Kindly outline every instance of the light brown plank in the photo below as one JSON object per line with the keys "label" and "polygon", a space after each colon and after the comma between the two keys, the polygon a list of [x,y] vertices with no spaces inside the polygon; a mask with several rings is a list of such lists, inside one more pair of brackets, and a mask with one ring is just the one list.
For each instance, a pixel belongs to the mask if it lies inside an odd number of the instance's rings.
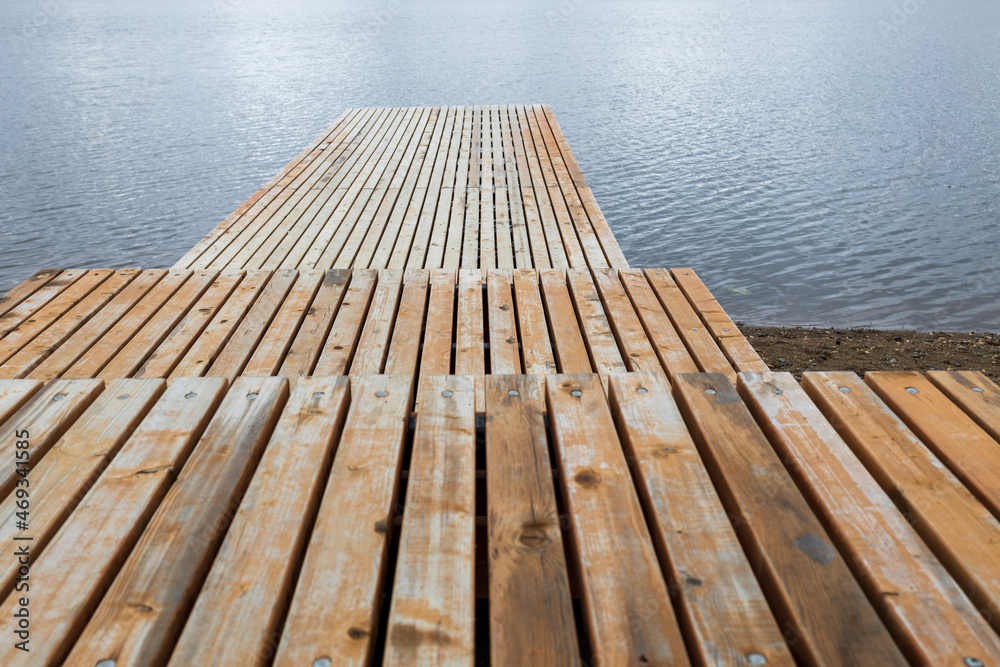
{"label": "light brown plank", "polygon": [[426,325],[423,336],[423,345],[420,357],[419,377],[415,412],[419,410],[419,405],[423,395],[425,378],[435,375],[447,375],[451,373],[452,361],[452,346],[454,326],[455,306],[456,272],[450,269],[436,269],[432,273]]}
{"label": "light brown plank", "polygon": [[485,364],[482,273],[477,269],[459,269],[455,339],[455,374],[471,375],[476,379],[477,413],[482,413],[485,409],[482,378],[485,374]]}
{"label": "light brown plank", "polygon": [[590,271],[585,269],[568,269],[567,275],[571,293],[579,321],[582,323],[583,337],[596,371],[606,387],[609,373],[627,372],[628,368],[624,361],[591,275]]}
{"label": "light brown plank", "polygon": [[619,274],[622,283],[654,349],[668,377],[672,378],[679,373],[698,372],[698,367],[688,351],[643,273],[641,269],[622,269]]}
{"label": "light brown plank", "polygon": [[17,285],[5,294],[0,297],[0,318],[50,282],[60,274],[60,271],[55,269],[44,269],[37,272]]}
{"label": "light brown plank", "polygon": [[[445,187],[449,201],[455,165],[450,160],[452,139],[455,133],[455,119],[457,107],[447,107],[439,117],[439,123],[443,121],[440,137],[437,133],[430,149],[434,156],[433,163],[429,160],[425,162],[424,169],[431,167],[427,181],[423,190],[416,198],[423,200],[409,247],[401,243],[397,243],[388,267],[395,269],[439,268],[440,260],[430,258],[428,251],[430,246],[435,245],[442,250],[447,229],[440,229],[436,221],[446,224]],[[454,159],[457,160],[457,146]],[[430,262],[425,266],[425,259]],[[449,169],[452,175],[448,178]]]}
{"label": "light brown plank", "polygon": [[461,267],[467,269],[480,267],[480,254],[481,198],[483,162],[482,145],[482,109],[478,106],[474,106],[472,116],[470,160],[465,202],[464,231],[461,260]]}
{"label": "light brown plank", "polygon": [[664,372],[662,365],[628,296],[617,275],[617,269],[600,268],[593,271],[593,277],[623,360],[631,372]]}
{"label": "light brown plank", "polygon": [[567,283],[565,271],[561,269],[552,269],[539,271],[543,297],[551,326],[553,348],[559,372],[564,374],[589,373],[593,370],[588,350]]}
{"label": "light brown plank", "polygon": [[[81,278],[88,276],[91,272],[86,269],[70,269],[59,273],[59,275],[12,307],[0,317],[0,339],[19,327],[35,313],[42,314],[45,306],[69,302],[55,299]],[[61,314],[70,306],[65,306],[56,312],[49,308],[47,318],[35,318],[30,331],[22,331],[22,339],[30,339],[52,321],[54,312]],[[77,287],[77,300],[88,292],[80,292]],[[0,345],[0,351],[5,348],[6,341]],[[111,271],[103,271],[105,278]],[[92,283],[87,291],[93,288]]]}
{"label": "light brown plank", "polygon": [[401,276],[395,272],[383,269],[378,272],[378,282],[360,337],[354,350],[354,354],[350,369],[352,375],[373,375],[382,373],[386,359],[402,290]]}
{"label": "light brown plank", "polygon": [[[513,172],[517,175],[518,193],[523,207],[524,221],[530,249],[530,264],[525,265],[540,269],[553,268],[546,242],[539,206],[533,186],[532,174],[525,148],[525,132],[529,130],[520,123],[517,106],[509,106],[508,113],[512,137],[514,161]],[[515,192],[512,186],[511,193]]]}
{"label": "light brown plank", "polygon": [[34,380],[0,380],[0,425],[3,425],[6,420],[18,410],[43,386],[42,382]]}
{"label": "light brown plank", "polygon": [[927,378],[939,389],[943,392],[985,431],[991,435],[995,441],[1000,442],[1000,388],[986,377],[982,372],[972,371],[932,371],[927,373]]}
{"label": "light brown plank", "polygon": [[562,486],[570,519],[570,526],[578,562],[581,595],[593,661],[602,664],[690,665],[668,592],[619,441],[599,377],[592,375],[556,375],[547,380],[547,401]]}
{"label": "light brown plank", "polygon": [[915,664],[948,664],[958,655],[982,660],[983,656],[1000,655],[1000,640],[930,550],[801,388],[790,373],[746,374],[740,374],[740,391],[775,448],[810,499],[868,596],[908,658]]}
{"label": "light brown plank", "polygon": [[283,359],[277,375],[286,376],[293,385],[297,378],[310,375],[322,351],[324,342],[345,297],[352,274],[351,270],[332,270],[325,273],[319,290],[306,313],[295,337]]}
{"label": "light brown plank", "polygon": [[539,383],[525,376],[492,375],[486,378],[486,457],[489,557],[490,613],[490,653],[493,665],[580,665],[580,658],[558,510],[553,483],[544,417],[544,402]]}
{"label": "light brown plank", "polygon": [[532,269],[520,269],[513,272],[513,287],[516,304],[518,331],[521,340],[525,374],[544,375],[558,372],[550,340],[545,309],[541,299],[538,274]]}
{"label": "light brown plank", "polygon": [[[114,577],[197,440],[225,392],[225,381],[220,379],[185,378],[173,382],[144,422],[123,447],[56,535],[44,554],[31,565],[37,594],[32,597],[32,658],[38,664],[62,664],[66,654]],[[5,641],[0,647],[0,661],[14,665],[24,657]],[[0,608],[12,611],[19,593],[14,592]]]}
{"label": "light brown plank", "polygon": [[848,665],[903,665],[907,664],[844,560],[733,387],[723,374],[680,374],[673,384],[674,394],[699,449],[787,640],[797,659],[811,664]]}
{"label": "light brown plank", "polygon": [[520,374],[522,370],[516,320],[512,290],[512,277],[509,270],[490,269],[487,274],[487,310],[490,351],[490,374]]}
{"label": "light brown plank", "polygon": [[918,372],[868,372],[864,380],[902,420],[956,475],[995,515],[1000,519],[1000,443],[994,440],[932,383]]}
{"label": "light brown plank", "polygon": [[229,529],[168,664],[180,666],[204,664],[267,665],[275,654],[292,586],[318,506],[322,487],[329,471],[349,402],[349,380],[344,376],[333,378],[304,378],[297,382]]}
{"label": "light brown plank", "polygon": [[313,373],[317,376],[346,375],[350,367],[352,356],[360,338],[375,289],[378,271],[363,269],[352,271],[350,285],[345,294],[329,334],[324,344]]}
{"label": "light brown plank", "polygon": [[608,395],[626,453],[635,473],[637,490],[648,517],[652,535],[672,593],[679,599],[680,616],[694,661],[707,665],[736,665],[745,664],[794,665],[794,661],[746,557],[727,514],[677,406],[671,396],[669,385],[661,373],[632,373],[612,375]]}
{"label": "light brown plank", "polygon": [[429,272],[421,269],[406,270],[403,282],[403,290],[401,295],[383,372],[389,375],[416,375],[424,326],[424,318],[427,305]]}
{"label": "light brown plank", "polygon": [[301,325],[326,274],[323,271],[308,269],[298,271],[298,276],[293,286],[282,303],[246,365],[241,372],[243,376],[267,376],[274,375],[282,364],[297,332]]}
{"label": "light brown plank", "polygon": [[[448,219],[447,232],[441,267],[458,269],[461,265],[463,242],[464,223],[466,213],[469,172],[471,157],[472,107],[464,107],[462,111],[461,134],[458,157],[458,167],[454,177],[454,181]],[[432,257],[437,254],[432,250]]]}
{"label": "light brown plank", "polygon": [[417,416],[405,498],[404,513],[388,624],[384,665],[473,665],[475,656],[474,642],[475,570],[475,397],[474,382],[470,376],[434,376],[427,381],[423,404]]}
{"label": "light brown plank", "polygon": [[146,529],[70,652],[67,664],[95,665],[102,660],[113,660],[119,665],[161,664],[167,659],[206,575],[212,559],[226,531],[288,395],[286,380],[279,378],[241,378],[234,383],[178,479],[159,506]]}
{"label": "light brown plank", "polygon": [[336,665],[364,665],[371,658],[385,572],[388,541],[398,489],[403,447],[409,417],[412,379],[408,376],[357,376],[352,379],[352,401],[331,472],[300,573],[274,664],[278,667],[308,665],[324,657]]}

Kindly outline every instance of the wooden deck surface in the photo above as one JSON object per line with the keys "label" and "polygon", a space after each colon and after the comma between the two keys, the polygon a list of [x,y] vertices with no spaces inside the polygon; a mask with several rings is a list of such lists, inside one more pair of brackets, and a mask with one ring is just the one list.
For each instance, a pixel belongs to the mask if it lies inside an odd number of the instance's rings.
{"label": "wooden deck surface", "polygon": [[[7,471],[2,493],[3,516],[14,517],[21,496],[31,498],[25,528],[3,523],[2,615],[11,619],[19,604],[15,538],[30,537],[32,649],[28,663],[10,641],[0,644],[0,665],[131,665],[474,664],[490,656],[494,665],[944,665],[995,664],[1000,654],[1000,516],[990,494],[1000,445],[980,424],[1000,420],[999,388],[977,373],[877,373],[863,383],[854,374],[808,373],[802,387],[788,374],[740,373],[735,387],[724,373],[611,373],[485,376],[485,421],[476,417],[476,383],[471,375],[427,375],[418,410],[412,376],[405,374],[288,378],[69,379],[0,381],[0,448],[10,461],[25,441],[32,465],[26,476]],[[963,465],[954,446],[906,424],[942,414],[993,452],[974,470]]]}
{"label": "wooden deck surface", "polygon": [[393,270],[452,268],[625,268],[629,266],[548,105],[495,106],[350,109],[325,133],[182,258],[173,268],[272,269],[388,268]]}

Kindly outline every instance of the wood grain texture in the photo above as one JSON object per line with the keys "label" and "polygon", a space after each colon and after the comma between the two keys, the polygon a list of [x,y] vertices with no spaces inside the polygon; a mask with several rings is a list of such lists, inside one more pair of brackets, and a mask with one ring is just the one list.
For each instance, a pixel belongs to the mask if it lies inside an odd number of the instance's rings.
{"label": "wood grain texture", "polygon": [[609,398],[628,459],[634,469],[636,489],[649,518],[650,529],[672,593],[679,601],[679,615],[694,663],[721,666],[749,663],[751,655],[769,665],[793,665],[794,661],[746,557],[724,507],[672,396],[666,378],[660,373],[613,374],[610,385]]}
{"label": "wood grain texture", "polygon": [[581,581],[580,588],[592,654],[600,664],[689,665],[685,646],[643,514],[600,382],[596,375],[555,375],[547,380],[547,400],[563,494],[566,500]]}
{"label": "wood grain texture", "polygon": [[427,381],[423,405],[417,417],[409,470],[383,665],[474,665],[475,547],[475,384],[470,376],[433,376]]}
{"label": "wood grain texture", "polygon": [[279,666],[310,664],[323,657],[338,665],[364,665],[371,659],[385,575],[388,541],[397,497],[402,458],[412,396],[412,384],[410,376],[354,376],[351,384],[352,401],[299,577],[274,664]]}
{"label": "wood grain texture", "polygon": [[223,538],[288,395],[286,381],[281,378],[241,378],[234,383],[175,484],[171,488],[69,654],[67,664],[93,665],[102,660],[115,660],[117,665],[162,664],[168,657]]}
{"label": "wood grain texture", "polygon": [[247,376],[266,376],[275,375],[284,360],[300,326],[304,320],[325,277],[325,272],[316,270],[300,270],[293,286],[279,308],[267,329],[241,373]]}
{"label": "wood grain texture", "polygon": [[891,632],[912,662],[919,664],[946,664],[957,656],[974,657],[1000,655],[1000,640],[911,526],[790,374],[740,374],[740,392],[787,466],[807,496]]}
{"label": "wood grain texture", "polygon": [[570,291],[594,369],[601,377],[603,384],[607,385],[609,374],[629,371],[627,367],[618,346],[590,272],[585,269],[568,269],[567,274]]}
{"label": "wood grain texture", "polygon": [[43,269],[35,273],[17,285],[5,294],[0,297],[0,319],[14,308],[54,279],[61,272],[56,269]]}
{"label": "wood grain texture", "polygon": [[798,659],[812,663],[835,665],[903,665],[907,663],[840,554],[733,387],[724,374],[680,374],[673,385],[674,394],[730,516],[790,647]]}
{"label": "wood grain texture", "polygon": [[[220,379],[187,378],[171,383],[149,415],[125,444],[57,533],[44,554],[31,565],[38,595],[33,598],[31,611],[34,619],[32,657],[36,664],[62,664],[67,653],[115,576],[204,429],[225,392],[226,382]],[[0,655],[5,664],[20,661],[9,642],[0,646]],[[19,593],[12,593],[0,607],[5,610],[12,610]]]}
{"label": "wood grain texture", "polygon": [[628,295],[665,372],[670,378],[679,373],[698,372],[698,367],[652,289],[643,273],[642,269],[622,269],[619,273],[620,280]]}
{"label": "wood grain texture", "polygon": [[1000,627],[1000,522],[901,421],[855,373],[811,372],[803,375],[803,387],[841,436],[960,585],[996,631]]}
{"label": "wood grain texture", "polygon": [[516,305],[518,331],[521,342],[525,374],[533,375],[545,375],[557,372],[556,362],[549,336],[549,330],[545,308],[541,298],[540,287],[537,273],[532,269],[519,269],[513,273],[513,286]]}
{"label": "wood grain texture", "polygon": [[44,385],[41,381],[31,380],[0,380],[0,427],[12,415]]}
{"label": "wood grain texture", "polygon": [[[5,339],[9,333],[27,324],[19,335],[22,340],[28,340],[46,327],[56,317],[81,298],[93,288],[95,278],[106,279],[111,270],[89,271],[85,269],[70,269],[61,272],[47,284],[37,290],[0,317],[0,339]],[[4,356],[0,357],[6,361],[19,347],[11,349],[9,341],[4,340],[0,348]],[[68,294],[69,298],[56,299],[83,277],[89,279]]]}
{"label": "wood grain texture", "polygon": [[648,338],[645,330],[634,309],[626,291],[619,280],[616,269],[594,269],[593,276],[623,359],[631,372],[664,372],[662,365]]}
{"label": "wood grain texture", "polygon": [[1000,388],[979,371],[929,371],[926,376],[935,386],[943,392],[974,421],[996,441],[1000,443]]}
{"label": "wood grain texture", "polygon": [[580,665],[580,660],[564,548],[554,487],[544,417],[544,397],[538,383],[524,376],[494,376],[486,378],[486,457],[489,558],[490,616],[490,657],[493,665]]}
{"label": "wood grain texture", "polygon": [[543,297],[551,324],[552,340],[558,371],[564,374],[589,373],[593,371],[589,353],[566,280],[565,270],[557,269],[539,271]]}
{"label": "wood grain texture", "polygon": [[1000,519],[1000,444],[981,428],[959,407],[922,375],[916,372],[868,372],[864,380],[900,417],[908,426],[996,516]]}
{"label": "wood grain texture", "polygon": [[285,407],[194,606],[170,659],[170,665],[223,664],[247,666],[268,664],[275,654],[293,581],[303,553],[346,414],[350,393],[347,377],[302,379],[298,382]]}
{"label": "wood grain texture", "polygon": [[297,332],[282,362],[277,374],[289,378],[291,383],[299,377],[311,375],[322,351],[323,345],[344,299],[351,281],[352,272],[345,270],[332,270],[325,273],[322,283]]}
{"label": "wood grain texture", "polygon": [[490,374],[518,374],[522,372],[522,367],[513,294],[511,271],[492,269],[487,274],[487,308],[490,368]]}
{"label": "wood grain texture", "polygon": [[315,376],[344,375],[348,373],[354,351],[358,343],[372,299],[379,273],[372,270],[359,270],[352,272],[350,285],[344,295],[337,314],[313,371]]}
{"label": "wood grain texture", "polygon": [[476,376],[476,403],[477,413],[483,413],[485,406],[482,379],[486,369],[485,361],[484,314],[483,275],[478,269],[461,269],[458,273],[458,284],[455,335],[455,374]]}

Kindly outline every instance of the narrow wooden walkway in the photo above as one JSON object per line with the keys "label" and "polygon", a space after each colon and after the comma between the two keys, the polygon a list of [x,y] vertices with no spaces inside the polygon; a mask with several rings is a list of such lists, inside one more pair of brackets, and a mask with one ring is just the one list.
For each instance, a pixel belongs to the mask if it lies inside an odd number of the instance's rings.
{"label": "narrow wooden walkway", "polygon": [[33,464],[25,487],[13,465],[0,476],[2,516],[13,517],[23,496],[31,499],[25,530],[3,521],[2,617],[10,619],[21,605],[14,537],[30,535],[32,648],[28,663],[11,641],[0,643],[0,665],[232,665],[474,664],[477,652],[497,665],[995,665],[1000,654],[1000,456],[1000,388],[976,373],[872,373],[864,383],[853,374],[811,373],[800,387],[789,374],[740,374],[736,388],[725,375],[640,373],[549,375],[493,375],[485,378],[485,420],[477,423],[475,376],[429,375],[415,423],[413,378],[405,374],[301,378],[291,391],[286,378],[214,378],[0,381],[0,453],[12,462],[23,441]]}
{"label": "narrow wooden walkway", "polygon": [[272,269],[387,268],[397,270],[420,268],[620,268],[629,267],[548,105],[350,109],[330,129],[184,256],[173,268]]}

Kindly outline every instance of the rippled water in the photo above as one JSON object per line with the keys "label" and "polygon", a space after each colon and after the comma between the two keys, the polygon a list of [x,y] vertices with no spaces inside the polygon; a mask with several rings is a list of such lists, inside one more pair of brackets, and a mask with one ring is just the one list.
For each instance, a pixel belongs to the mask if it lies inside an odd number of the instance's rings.
{"label": "rippled water", "polygon": [[752,0],[633,2],[590,0],[474,2],[250,0],[115,2],[88,0],[5,0],[0,18],[0,291],[43,266],[169,266],[332,122],[345,107],[550,102],[597,197],[633,266],[694,266],[734,317],[754,323],[901,326],[941,329],[1000,329],[1000,47],[1000,3],[992,0]]}

